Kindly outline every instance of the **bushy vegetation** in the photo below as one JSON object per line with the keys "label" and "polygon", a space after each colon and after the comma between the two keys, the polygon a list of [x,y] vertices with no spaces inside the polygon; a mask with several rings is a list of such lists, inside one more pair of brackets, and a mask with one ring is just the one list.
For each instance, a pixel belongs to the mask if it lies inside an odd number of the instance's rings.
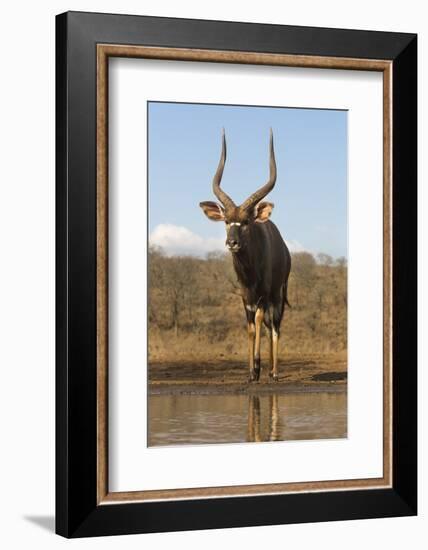
{"label": "bushy vegetation", "polygon": [[[182,358],[227,359],[246,358],[247,344],[245,314],[231,260],[230,254],[209,253],[205,259],[187,256],[166,257],[159,248],[149,248],[149,280],[148,284],[149,302],[149,359],[153,361],[162,360],[174,360]],[[306,252],[292,254],[292,269],[289,282],[288,297],[292,309],[286,308],[281,328],[280,355],[345,353],[347,345],[347,266],[345,258],[334,259],[327,254],[320,254],[316,257]]]}

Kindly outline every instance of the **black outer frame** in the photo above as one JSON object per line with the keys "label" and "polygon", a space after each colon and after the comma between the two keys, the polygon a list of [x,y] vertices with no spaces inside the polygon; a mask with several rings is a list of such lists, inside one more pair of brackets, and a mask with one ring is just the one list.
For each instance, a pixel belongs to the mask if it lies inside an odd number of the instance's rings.
{"label": "black outer frame", "polygon": [[[56,533],[66,537],[76,537],[325,521],[415,515],[417,511],[417,131],[417,35],[411,34],[301,27],[73,12],[56,16],[56,334]],[[97,505],[96,358],[96,43],[156,46],[375,59],[393,61],[393,452],[393,487],[389,489],[372,489],[120,504]]]}

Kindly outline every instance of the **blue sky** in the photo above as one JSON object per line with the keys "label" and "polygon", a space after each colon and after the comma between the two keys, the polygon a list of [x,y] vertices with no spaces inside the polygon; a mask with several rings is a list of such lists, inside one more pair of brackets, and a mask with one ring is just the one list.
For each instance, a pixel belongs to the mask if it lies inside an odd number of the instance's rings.
{"label": "blue sky", "polygon": [[199,206],[199,201],[216,200],[212,192],[211,182],[219,160],[221,147],[221,129],[225,128],[227,144],[227,159],[221,185],[238,205],[268,179],[268,158],[269,128],[273,129],[278,174],[276,186],[266,199],[276,204],[271,218],[293,250],[307,250],[315,253],[324,252],[336,257],[347,256],[347,112],[331,110],[168,103],[149,102],[148,106],[149,134],[149,224],[150,242],[163,247],[168,254],[191,253],[201,255],[210,250],[224,250],[225,231],[223,222],[215,223],[206,218]]}

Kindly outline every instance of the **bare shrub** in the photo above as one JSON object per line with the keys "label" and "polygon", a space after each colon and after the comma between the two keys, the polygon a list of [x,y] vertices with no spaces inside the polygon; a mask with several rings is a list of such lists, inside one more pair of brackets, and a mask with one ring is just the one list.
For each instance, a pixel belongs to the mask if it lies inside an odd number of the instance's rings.
{"label": "bare shrub", "polygon": [[[245,315],[230,255],[219,253],[210,253],[204,259],[187,256],[166,257],[159,248],[150,248],[148,256],[148,275],[149,355],[161,359],[172,359],[179,356],[206,357],[246,357]],[[339,258],[335,261],[328,255],[318,255],[316,260],[310,253],[302,252],[292,255],[292,270],[289,282],[289,299],[293,308],[286,310],[282,325],[281,353],[320,353],[346,350],[347,342],[347,263],[345,258]]]}

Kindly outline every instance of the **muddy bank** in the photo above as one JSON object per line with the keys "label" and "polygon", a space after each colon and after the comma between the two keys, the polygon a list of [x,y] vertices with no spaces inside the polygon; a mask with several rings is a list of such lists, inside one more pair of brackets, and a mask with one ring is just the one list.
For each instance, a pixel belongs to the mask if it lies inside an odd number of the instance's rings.
{"label": "muddy bank", "polygon": [[151,362],[149,366],[149,393],[153,395],[180,394],[210,395],[221,394],[253,394],[316,392],[345,392],[347,384],[347,364],[343,357],[306,357],[290,358],[279,362],[279,380],[275,383],[270,381],[268,374],[268,368],[263,366],[259,383],[248,383],[248,368],[245,361],[228,361],[224,360],[206,361],[183,360],[179,361]]}
{"label": "muddy bank", "polygon": [[282,383],[271,384],[260,382],[259,383],[243,384],[192,384],[194,385],[175,383],[177,384],[149,384],[149,395],[215,395],[234,394],[232,395],[246,394],[250,395],[279,394],[314,393],[335,393],[346,392],[346,384],[329,384],[328,386],[295,384],[280,384]]}

